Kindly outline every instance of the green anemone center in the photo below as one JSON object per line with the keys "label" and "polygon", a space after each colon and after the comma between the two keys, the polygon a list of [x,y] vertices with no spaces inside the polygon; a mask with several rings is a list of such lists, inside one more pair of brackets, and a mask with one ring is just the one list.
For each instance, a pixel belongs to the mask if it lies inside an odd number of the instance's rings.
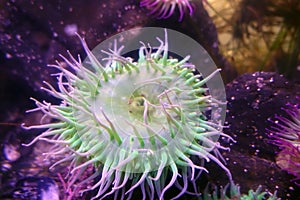
{"label": "green anemone center", "polygon": [[[168,117],[175,117],[179,118],[178,113],[175,112],[175,105],[179,105],[179,99],[174,91],[167,92],[173,85],[172,80],[178,75],[176,74],[168,73],[169,80],[153,80],[158,76],[162,76],[162,73],[152,69],[151,68],[141,67],[139,72],[116,74],[115,79],[112,79],[99,88],[99,94],[91,103],[93,112],[94,112],[97,118],[107,126],[113,125],[115,130],[123,141],[130,138],[134,140],[134,148],[145,148],[137,141],[142,139],[147,146],[147,141],[151,143],[150,138],[154,135],[163,135],[168,141],[172,138],[168,129]],[[160,146],[165,146],[160,142],[156,142],[156,145],[150,145],[149,148],[156,149]],[[107,121],[106,117],[109,118],[110,122]]]}
{"label": "green anemone center", "polygon": [[161,99],[159,97],[160,94],[164,89],[165,88],[157,84],[149,83],[151,84],[146,84],[136,89],[130,97],[128,101],[128,112],[130,113],[130,117],[135,120],[135,119],[140,121],[141,122],[151,123],[152,122],[154,118],[158,118],[162,117],[161,109],[159,109],[160,107],[160,103]]}

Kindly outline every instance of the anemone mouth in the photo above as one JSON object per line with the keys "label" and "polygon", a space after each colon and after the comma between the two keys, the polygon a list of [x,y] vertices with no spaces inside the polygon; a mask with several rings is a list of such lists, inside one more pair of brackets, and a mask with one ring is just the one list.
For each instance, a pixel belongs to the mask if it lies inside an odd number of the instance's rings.
{"label": "anemone mouth", "polygon": [[[58,90],[46,82],[47,88],[43,88],[52,95],[62,100],[61,106],[35,100],[38,108],[31,111],[41,110],[47,116],[54,118],[58,122],[28,127],[32,128],[47,128],[49,129],[33,140],[29,145],[39,140],[44,140],[55,144],[58,150],[52,154],[65,153],[69,155],[53,165],[71,160],[69,182],[74,183],[78,178],[76,171],[80,174],[90,166],[96,167],[96,172],[89,178],[78,185],[83,185],[88,181],[100,175],[100,180],[91,187],[82,191],[98,189],[98,193],[94,198],[103,198],[122,189],[128,181],[132,180],[132,185],[127,192],[123,192],[122,197],[126,194],[130,196],[135,188],[141,186],[144,197],[145,185],[151,200],[155,195],[162,199],[166,191],[175,184],[178,176],[182,177],[184,184],[183,191],[187,190],[187,177],[194,181],[204,171],[203,160],[215,162],[226,171],[231,180],[230,172],[218,158],[212,153],[224,148],[215,139],[220,136],[230,137],[221,132],[222,126],[207,119],[204,112],[221,103],[209,95],[205,84],[220,71],[216,70],[204,78],[201,74],[197,74],[194,65],[188,62],[191,57],[187,56],[181,60],[168,57],[168,42],[167,31],[165,31],[165,41],[158,39],[161,45],[157,48],[152,48],[143,44],[139,49],[139,57],[138,61],[121,56],[121,51],[123,47],[102,51],[106,56],[103,60],[108,61],[104,67],[89,49],[83,38],[79,37],[87,54],[87,61],[76,60],[70,54],[70,59],[63,57],[64,62],[68,64],[74,72],[67,70],[60,63],[52,66],[62,71],[58,76]],[[200,165],[194,163],[192,157],[196,157],[202,160]],[[168,184],[165,183],[168,172],[172,174]],[[179,197],[184,192],[180,192]]]}

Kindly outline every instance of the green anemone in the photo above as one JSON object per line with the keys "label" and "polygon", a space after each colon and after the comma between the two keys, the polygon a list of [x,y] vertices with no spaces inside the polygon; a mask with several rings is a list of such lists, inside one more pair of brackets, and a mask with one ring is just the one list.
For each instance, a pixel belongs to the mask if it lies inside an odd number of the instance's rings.
{"label": "green anemone", "polygon": [[[169,57],[168,52],[167,32],[165,32],[165,43],[159,39],[160,47],[154,48],[142,44],[138,52],[139,57],[137,61],[120,55],[122,48],[115,47],[108,51],[102,51],[107,57],[103,60],[108,63],[104,66],[89,49],[84,39],[79,37],[87,55],[87,61],[76,60],[70,53],[70,59],[61,56],[64,62],[51,65],[60,71],[57,76],[57,89],[47,82],[44,90],[61,101],[61,105],[53,105],[45,101],[41,102],[34,99],[37,108],[30,111],[42,111],[46,117],[50,117],[54,119],[52,123],[43,123],[25,128],[30,129],[38,129],[47,128],[47,130],[35,138],[28,146],[39,140],[54,143],[56,151],[48,153],[54,155],[60,154],[65,156],[52,166],[65,162],[70,162],[69,188],[77,181],[83,172],[92,166],[95,170],[94,174],[75,185],[80,189],[90,181],[98,178],[95,184],[81,191],[97,190],[96,198],[104,198],[109,195],[115,195],[115,198],[122,199],[127,195],[128,200],[132,195],[134,190],[140,186],[143,197],[163,199],[166,191],[175,184],[181,191],[174,199],[187,192],[189,181],[193,186],[203,171],[208,171],[204,166],[203,161],[214,161],[226,171],[231,180],[230,172],[218,158],[218,149],[225,149],[214,138],[221,136],[229,137],[221,132],[222,126],[209,121],[204,113],[209,111],[220,103],[209,95],[209,91],[204,84],[220,70],[217,70],[205,78],[196,73],[195,66],[188,62],[189,55],[181,60]],[[67,63],[70,69],[65,68]]]}
{"label": "green anemone", "polygon": [[[277,192],[276,190],[273,194],[267,191],[263,191],[263,188],[260,184],[258,187],[255,191],[253,189],[249,189],[248,194],[241,194],[239,185],[233,182],[227,184],[223,189],[221,186],[220,190],[217,186],[215,186],[208,184],[203,194],[200,198],[200,200],[236,200],[280,200],[282,199],[277,197]],[[213,191],[212,193],[209,193],[209,187],[212,187]]]}

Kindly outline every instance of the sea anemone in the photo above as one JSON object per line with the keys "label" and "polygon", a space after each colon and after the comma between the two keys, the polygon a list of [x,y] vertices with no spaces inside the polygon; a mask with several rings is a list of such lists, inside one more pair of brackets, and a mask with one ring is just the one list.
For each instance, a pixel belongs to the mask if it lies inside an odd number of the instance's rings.
{"label": "sea anemone", "polygon": [[[147,196],[151,199],[158,198],[163,200],[165,192],[173,185],[179,188],[180,192],[174,199],[186,193],[190,181],[196,189],[195,183],[203,171],[209,172],[204,166],[204,161],[213,161],[226,171],[231,181],[231,175],[220,159],[219,149],[225,149],[216,140],[221,136],[230,137],[221,132],[223,126],[209,120],[206,114],[221,103],[209,94],[209,90],[205,85],[219,70],[203,78],[201,74],[196,74],[195,66],[188,62],[189,56],[182,59],[169,58],[168,53],[167,31],[165,31],[165,41],[158,39],[160,46],[156,48],[143,44],[138,51],[138,60],[121,56],[122,47],[118,49],[116,43],[113,49],[106,51],[101,50],[107,57],[100,61],[106,61],[105,67],[89,49],[84,39],[79,37],[87,56],[87,62],[82,62],[80,58],[76,60],[69,52],[70,60],[61,55],[64,62],[50,66],[58,69],[57,82],[58,89],[46,82],[47,88],[41,88],[51,95],[61,100],[61,104],[55,105],[45,101],[34,100],[38,107],[29,111],[41,111],[45,114],[40,124],[24,128],[29,129],[47,129],[26,146],[31,145],[39,140],[53,143],[56,149],[48,154],[65,156],[52,166],[65,162],[70,162],[69,187],[81,188],[92,180],[96,180],[95,184],[80,191],[98,190],[94,198],[104,198],[110,195],[114,195],[115,199],[131,198],[135,189],[140,186],[144,200]],[[83,172],[93,166],[96,172],[84,180],[73,186]],[[45,116],[55,119],[50,123],[42,123]],[[66,63],[70,68],[66,69]]]}
{"label": "sea anemone", "polygon": [[[230,183],[228,183],[225,187],[221,187],[220,190],[217,186],[213,186],[209,184],[208,184],[203,194],[200,198],[200,200],[231,200],[229,199],[238,200],[279,200],[281,199],[277,197],[277,192],[276,190],[273,194],[267,191],[262,191],[262,187],[260,184],[258,187],[255,191],[253,189],[249,189],[248,194],[242,194],[240,191],[240,187],[239,185],[232,182]],[[213,190],[212,194],[209,191],[209,187],[211,186]]]}
{"label": "sea anemone", "polygon": [[141,7],[145,7],[150,10],[150,14],[152,14],[156,15],[159,19],[163,19],[168,18],[173,14],[176,8],[177,5],[180,13],[179,21],[182,21],[184,14],[188,8],[189,12],[190,17],[193,13],[193,9],[190,3],[190,0],[141,0],[140,5]]}
{"label": "sea anemone", "polygon": [[298,185],[300,185],[300,109],[295,105],[289,105],[287,109],[284,110],[289,114],[289,118],[283,117],[278,116],[274,123],[275,124],[270,131],[270,135],[272,139],[271,142],[278,146],[282,150],[278,154],[276,160],[277,165],[282,169],[295,176],[296,177],[293,181]]}

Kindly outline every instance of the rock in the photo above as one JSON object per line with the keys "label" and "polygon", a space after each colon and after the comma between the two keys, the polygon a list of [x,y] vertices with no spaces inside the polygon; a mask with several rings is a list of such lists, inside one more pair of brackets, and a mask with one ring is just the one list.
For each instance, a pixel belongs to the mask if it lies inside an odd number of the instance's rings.
{"label": "rock", "polygon": [[8,70],[11,75],[18,76],[22,79],[27,81],[29,85],[37,91],[40,90],[44,80],[49,82],[56,81],[49,74],[58,72],[52,68],[47,67],[47,64],[53,64],[60,53],[66,55],[67,49],[71,51],[73,55],[84,52],[79,40],[74,33],[76,32],[85,37],[91,47],[93,47],[111,35],[127,29],[145,24],[148,18],[141,10],[137,1],[116,1],[104,0],[100,2],[90,0],[82,2],[76,2],[72,3],[58,0],[47,2],[39,0],[30,2],[21,0],[22,1],[1,1],[0,6],[2,7],[0,16],[4,18],[0,24],[0,41],[1,45],[0,50],[2,57],[11,67],[3,69]]}
{"label": "rock", "polygon": [[225,71],[231,79],[235,74],[234,70],[219,52],[217,32],[215,26],[203,6],[201,2],[195,2],[195,11],[192,17],[186,16],[182,23],[178,23],[178,17],[175,15],[168,19],[164,20],[157,20],[152,16],[148,15],[149,11],[144,8],[140,8],[139,1],[131,0],[121,0],[115,1],[107,0],[97,1],[89,0],[82,2],[70,2],[55,0],[50,2],[46,2],[41,0],[31,2],[23,0],[17,1],[1,1],[0,6],[3,8],[0,12],[2,19],[0,23],[0,55],[4,64],[10,66],[3,69],[13,76],[17,76],[21,79],[25,80],[35,91],[39,91],[44,81],[52,82],[57,81],[49,74],[58,72],[55,69],[47,67],[47,64],[52,64],[59,58],[58,54],[66,55],[67,50],[70,50],[73,55],[81,54],[84,59],[83,49],[78,38],[75,35],[75,31],[85,38],[91,49],[102,41],[113,35],[125,30],[136,27],[151,26],[165,27],[175,29],[192,37],[200,43],[211,55],[218,66],[224,66]]}
{"label": "rock", "polygon": [[13,196],[15,199],[26,200],[30,199],[31,200],[59,200],[59,190],[57,185],[51,178],[47,177],[26,177],[18,182],[16,186],[16,190],[14,192]]}
{"label": "rock", "polygon": [[5,144],[3,148],[3,153],[4,155],[7,160],[13,162],[19,159],[21,154],[20,153],[17,145],[11,144]]}
{"label": "rock", "polygon": [[295,104],[300,102],[298,98],[300,95],[300,85],[290,82],[281,75],[275,73],[261,72],[250,74],[246,74],[242,75],[227,85],[226,90],[228,103],[226,120],[230,128],[224,130],[227,133],[238,139],[241,146],[236,145],[231,148],[237,150],[243,153],[247,153],[251,155],[256,155],[268,159],[272,159],[274,156],[274,146],[267,142],[268,139],[266,129],[271,126],[271,122],[269,120],[275,116],[275,114],[280,115],[286,115],[285,111],[281,109],[286,106],[287,103]]}
{"label": "rock", "polygon": [[286,112],[282,109],[288,103],[295,104],[299,103],[300,91],[300,85],[288,81],[281,75],[269,72],[257,72],[257,73],[241,75],[226,86],[228,105],[227,109],[226,123],[229,127],[224,129],[225,133],[230,135],[237,141],[236,144],[231,144],[231,151],[223,154],[228,159],[228,167],[231,171],[235,182],[241,185],[242,192],[246,192],[251,188],[256,188],[261,185],[270,192],[277,190],[278,196],[284,199],[299,199],[300,189],[290,181],[293,177],[289,175],[278,167],[275,162],[275,157],[278,152],[278,148],[270,143],[267,130],[273,124],[269,121],[276,115],[286,116]]}

